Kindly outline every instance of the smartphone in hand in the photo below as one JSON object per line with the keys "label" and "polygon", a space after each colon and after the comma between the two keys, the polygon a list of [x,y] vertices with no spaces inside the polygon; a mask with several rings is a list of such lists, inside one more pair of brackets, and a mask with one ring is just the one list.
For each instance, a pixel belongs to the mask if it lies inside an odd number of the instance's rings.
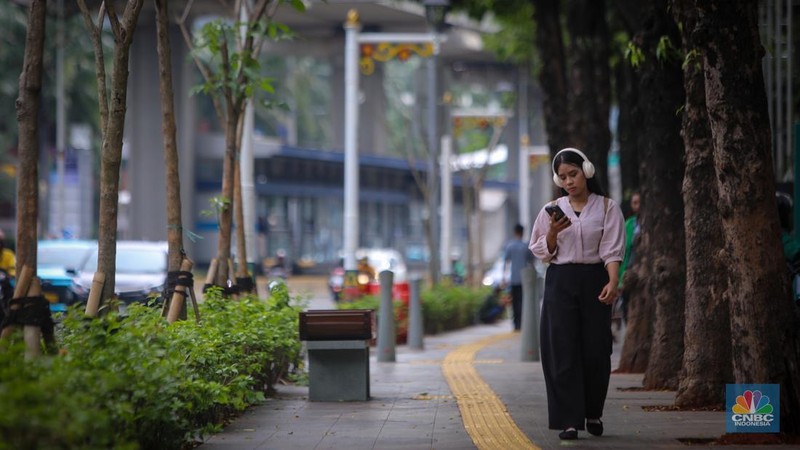
{"label": "smartphone in hand", "polygon": [[565,215],[565,214],[561,208],[556,204],[554,205],[548,205],[545,207],[545,211],[556,221],[561,220]]}

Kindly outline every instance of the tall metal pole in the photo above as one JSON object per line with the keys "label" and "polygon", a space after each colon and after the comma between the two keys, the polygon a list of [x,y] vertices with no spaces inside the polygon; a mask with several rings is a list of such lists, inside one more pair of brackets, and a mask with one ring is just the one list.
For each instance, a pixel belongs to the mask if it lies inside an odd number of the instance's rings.
{"label": "tall metal pole", "polygon": [[518,198],[519,204],[519,223],[523,225],[526,230],[530,231],[529,225],[531,224],[530,207],[530,173],[529,154],[530,138],[528,132],[528,103],[527,99],[528,81],[528,72],[526,67],[521,67],[518,71],[518,90],[519,134],[520,143],[519,150],[519,194]]}
{"label": "tall metal pole", "polygon": [[357,268],[355,253],[358,245],[359,227],[359,213],[358,209],[359,185],[358,146],[357,136],[358,122],[358,87],[359,83],[358,64],[358,34],[361,28],[357,11],[353,9],[348,12],[347,22],[344,27],[346,32],[345,53],[345,128],[344,139],[345,147],[344,176],[344,235],[343,239],[345,279],[345,296],[351,295],[352,289],[357,288],[356,281]]}
{"label": "tall metal pole", "polygon": [[446,135],[441,137],[441,145],[442,149],[441,156],[441,208],[442,212],[441,223],[441,234],[440,251],[441,273],[444,278],[452,274],[452,262],[450,256],[452,241],[452,205],[453,203],[451,161],[452,147],[452,138]]}
{"label": "tall metal pole", "polygon": [[438,131],[437,98],[438,94],[437,77],[437,72],[439,48],[439,40],[437,30],[432,30],[436,36],[433,42],[433,51],[431,57],[427,61],[428,95],[428,111],[427,111],[429,167],[427,180],[430,199],[429,221],[431,229],[431,246],[430,271],[433,283],[438,282],[440,265],[438,256],[435,251],[438,247],[440,229],[439,224],[439,197],[438,174]]}
{"label": "tall metal pole", "polygon": [[[59,237],[63,237],[66,223],[65,218],[65,161],[66,139],[66,108],[64,72],[64,47],[65,43],[64,30],[64,0],[58,0],[57,7],[57,42],[56,65],[56,89],[57,93],[56,120],[56,184],[55,189],[51,189],[51,193],[48,197],[51,205],[55,202],[55,216],[52,220],[51,231],[57,233]],[[54,208],[48,208],[51,212]]]}
{"label": "tall metal pole", "polygon": [[[248,100],[245,105],[243,126],[240,153],[240,185],[242,200],[243,224],[239,224],[244,229],[245,245],[248,265],[258,260],[256,240],[255,225],[255,211],[256,205],[255,196],[254,173],[253,133],[254,125],[254,107],[252,101]],[[246,25],[249,20],[248,9],[243,6],[240,11],[240,19],[242,23],[242,43],[246,38]],[[253,274],[251,266],[247,272]],[[247,2],[252,6],[251,1]]]}

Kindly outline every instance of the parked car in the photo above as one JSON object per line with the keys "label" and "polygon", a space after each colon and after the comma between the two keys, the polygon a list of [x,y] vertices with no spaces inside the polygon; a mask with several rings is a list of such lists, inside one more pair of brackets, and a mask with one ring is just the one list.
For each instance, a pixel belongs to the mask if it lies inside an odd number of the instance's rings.
{"label": "parked car", "polygon": [[92,251],[96,246],[96,242],[88,240],[44,240],[37,243],[37,274],[41,282],[43,294],[50,304],[51,311],[56,312],[66,311],[66,307],[72,304],[77,300],[73,292],[70,288],[73,282],[85,265]]}
{"label": "parked car", "polygon": [[[117,241],[116,253],[115,292],[120,301],[126,304],[137,302],[146,302],[148,298],[161,295],[166,281],[168,260],[168,246],[166,242],[130,241]],[[83,302],[87,301],[94,274],[97,270],[97,248],[95,248],[79,276],[74,279],[72,289],[77,298]]]}

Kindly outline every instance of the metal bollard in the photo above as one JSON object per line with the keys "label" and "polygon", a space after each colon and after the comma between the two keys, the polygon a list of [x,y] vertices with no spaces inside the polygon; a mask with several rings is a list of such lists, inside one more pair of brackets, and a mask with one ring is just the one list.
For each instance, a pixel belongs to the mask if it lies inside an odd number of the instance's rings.
{"label": "metal bollard", "polygon": [[422,280],[418,277],[412,277],[410,281],[409,316],[408,341],[408,347],[411,349],[420,350],[424,349],[423,336],[424,336],[423,315],[420,292],[421,292],[421,284]]}
{"label": "metal bollard", "polygon": [[536,294],[538,292],[537,285],[537,275],[536,270],[532,267],[524,267],[521,272],[522,278],[523,301],[522,308],[521,337],[521,361],[540,361],[538,327],[539,323],[538,298]]}
{"label": "metal bollard", "polygon": [[380,289],[380,299],[378,327],[377,350],[377,362],[396,362],[396,330],[392,300],[393,272],[389,271],[383,271],[379,273]]}

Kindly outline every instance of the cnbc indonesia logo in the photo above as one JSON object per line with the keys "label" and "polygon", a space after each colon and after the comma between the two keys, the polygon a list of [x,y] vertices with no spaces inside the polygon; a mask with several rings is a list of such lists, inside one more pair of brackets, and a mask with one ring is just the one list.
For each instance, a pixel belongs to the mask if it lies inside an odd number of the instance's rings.
{"label": "cnbc indonesia logo", "polygon": [[779,385],[726,385],[728,402],[731,406],[726,428],[728,432],[750,433],[779,432],[779,426]]}

